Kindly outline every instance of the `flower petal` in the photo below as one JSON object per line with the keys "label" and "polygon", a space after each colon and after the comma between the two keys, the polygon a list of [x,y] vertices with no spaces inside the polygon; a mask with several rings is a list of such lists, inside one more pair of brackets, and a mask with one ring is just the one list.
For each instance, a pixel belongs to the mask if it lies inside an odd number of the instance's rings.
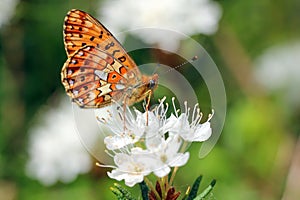
{"label": "flower petal", "polygon": [[162,167],[157,167],[157,168],[153,170],[153,172],[156,176],[160,177],[160,178],[165,176],[170,173],[171,170],[169,166],[165,164],[166,165],[160,166]]}
{"label": "flower petal", "polygon": [[194,136],[193,142],[194,141],[200,142],[208,140],[212,133],[212,130],[210,126],[210,122],[206,122],[202,124],[197,126]]}
{"label": "flower petal", "polygon": [[189,158],[189,152],[185,152],[187,153],[182,154],[184,153],[178,153],[177,156],[173,157],[171,161],[167,164],[172,167],[178,166],[176,167],[178,167],[182,166],[186,164]]}

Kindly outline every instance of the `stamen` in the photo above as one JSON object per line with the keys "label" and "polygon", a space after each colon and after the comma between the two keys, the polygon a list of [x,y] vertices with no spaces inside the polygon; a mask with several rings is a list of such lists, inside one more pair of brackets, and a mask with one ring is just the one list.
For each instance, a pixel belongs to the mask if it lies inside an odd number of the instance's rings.
{"label": "stamen", "polygon": [[113,154],[109,153],[109,151],[108,150],[104,150],[104,152],[108,155],[113,158],[115,156]]}
{"label": "stamen", "polygon": [[180,110],[178,108],[178,111],[175,105],[175,97],[172,97],[172,102],[174,111],[177,118],[178,118],[178,114]]}
{"label": "stamen", "polygon": [[187,103],[187,101],[184,101],[185,111],[187,117],[188,119],[189,115],[190,108],[188,108]]}
{"label": "stamen", "polygon": [[194,121],[195,114],[197,113],[198,114],[199,113],[197,107],[198,109],[198,103],[196,103],[194,107],[192,117],[192,121]]}
{"label": "stamen", "polygon": [[187,118],[189,118],[190,112],[190,107],[187,108],[187,114],[186,112]]}
{"label": "stamen", "polygon": [[214,114],[214,109],[212,109],[212,113],[208,115],[208,120],[206,121],[210,121]]}
{"label": "stamen", "polygon": [[167,104],[166,102],[166,109],[164,111],[163,115],[166,119],[166,114],[168,110],[169,106],[168,102]]}
{"label": "stamen", "polygon": [[198,117],[197,124],[199,124],[200,123],[203,116],[203,113],[201,111],[200,113],[200,109],[199,110],[200,114],[199,112],[198,114],[199,118]]}
{"label": "stamen", "polygon": [[96,166],[106,168],[110,168],[117,169],[117,167],[116,166],[108,165],[103,165],[97,162],[96,161]]}

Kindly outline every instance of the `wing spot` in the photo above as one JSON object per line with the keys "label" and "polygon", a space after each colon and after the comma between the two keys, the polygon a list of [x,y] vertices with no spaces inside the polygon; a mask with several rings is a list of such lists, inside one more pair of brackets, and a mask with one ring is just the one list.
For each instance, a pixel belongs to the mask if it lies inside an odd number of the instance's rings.
{"label": "wing spot", "polygon": [[80,72],[84,72],[86,70],[84,68],[80,68]]}
{"label": "wing spot", "polygon": [[88,89],[88,86],[86,86],[82,87],[86,90]]}
{"label": "wing spot", "polygon": [[103,36],[103,31],[101,31],[99,37],[101,40]]}
{"label": "wing spot", "polygon": [[77,64],[77,60],[73,60],[75,59],[71,60],[72,65],[73,64]]}
{"label": "wing spot", "polygon": [[86,44],[87,43],[82,43],[82,46],[85,46]]}
{"label": "wing spot", "polygon": [[79,27],[78,30],[81,31],[82,31],[82,27]]}
{"label": "wing spot", "polygon": [[73,95],[77,96],[79,93],[77,90],[73,90]]}
{"label": "wing spot", "polygon": [[94,74],[100,78],[102,80],[107,81],[108,75],[108,73],[100,70],[95,70]]}
{"label": "wing spot", "polygon": [[111,99],[111,96],[109,95],[105,95],[104,98],[105,101],[107,101]]}
{"label": "wing spot", "polygon": [[74,80],[70,79],[69,81],[69,85],[72,86],[73,86],[74,82]]}
{"label": "wing spot", "polygon": [[116,84],[116,89],[121,90],[125,89],[125,86],[122,84]]}
{"label": "wing spot", "polygon": [[71,75],[73,72],[70,68],[68,71],[68,75]]}
{"label": "wing spot", "polygon": [[90,39],[90,41],[93,41],[95,38],[93,35]]}
{"label": "wing spot", "polygon": [[85,52],[82,51],[78,52],[79,57],[80,56],[83,56],[85,54],[83,53]]}
{"label": "wing spot", "polygon": [[119,56],[118,60],[123,63],[124,62],[126,61],[126,57],[124,56],[120,57]]}
{"label": "wing spot", "polygon": [[114,46],[114,42],[112,42],[110,43],[105,46],[105,50],[108,50],[109,48]]}
{"label": "wing spot", "polygon": [[85,76],[81,76],[80,79],[82,83],[85,79]]}
{"label": "wing spot", "polygon": [[120,50],[114,50],[112,54],[113,56],[118,52],[120,52]]}
{"label": "wing spot", "polygon": [[83,35],[81,34],[79,34],[79,38],[83,38]]}

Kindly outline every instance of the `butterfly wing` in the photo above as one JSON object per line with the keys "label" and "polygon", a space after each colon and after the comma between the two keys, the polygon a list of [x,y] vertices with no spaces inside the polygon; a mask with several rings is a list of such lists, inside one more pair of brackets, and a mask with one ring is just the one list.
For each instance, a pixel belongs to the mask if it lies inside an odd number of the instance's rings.
{"label": "butterfly wing", "polygon": [[150,91],[156,87],[149,87],[151,82],[157,84],[157,76],[149,77],[141,74],[137,66],[114,36],[96,19],[83,11],[74,9],[68,12],[65,18],[64,29],[64,41],[68,59],[65,63],[62,69],[61,76],[62,82],[65,87],[67,94],[80,106],[86,108],[99,108],[110,104],[113,100],[117,101],[121,100],[124,103],[131,105],[145,98]]}
{"label": "butterfly wing", "polygon": [[106,52],[115,58],[119,60],[119,62],[126,66],[132,70],[134,70],[137,76],[141,76],[141,75],[135,63],[126,52],[122,46],[110,32],[96,19],[84,11],[74,9],[68,12],[65,18],[64,27],[64,41],[65,47],[68,57],[72,55],[77,50],[84,46],[94,46]]}
{"label": "butterfly wing", "polygon": [[65,87],[67,93],[79,106],[87,108],[99,108],[111,104],[113,98],[116,101],[121,100],[124,95],[125,91],[128,87],[129,82],[135,76],[134,71],[130,70],[115,58],[98,48],[93,46],[85,46],[76,51],[73,55],[68,58],[63,67],[61,72],[62,82]]}

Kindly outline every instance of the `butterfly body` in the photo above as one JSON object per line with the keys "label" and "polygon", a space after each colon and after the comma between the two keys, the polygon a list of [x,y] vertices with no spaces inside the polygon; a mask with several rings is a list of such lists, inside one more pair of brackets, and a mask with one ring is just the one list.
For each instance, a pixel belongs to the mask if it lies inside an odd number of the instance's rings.
{"label": "butterfly body", "polygon": [[61,75],[61,79],[67,93],[72,99],[76,103],[81,107],[86,108],[98,108],[106,106],[115,101],[124,104],[131,105],[142,100],[152,93],[157,86],[158,82],[158,75],[148,76],[141,74],[137,66],[121,45],[103,25],[90,15],[80,10],[70,10],[65,19],[64,32],[64,38],[65,46],[68,58],[62,69]]}

